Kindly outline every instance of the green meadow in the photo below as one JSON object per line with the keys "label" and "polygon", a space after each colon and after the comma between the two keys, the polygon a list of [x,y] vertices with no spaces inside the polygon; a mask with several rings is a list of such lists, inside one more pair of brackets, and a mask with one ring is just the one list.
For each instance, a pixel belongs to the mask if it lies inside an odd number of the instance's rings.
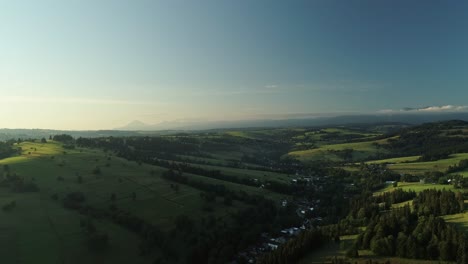
{"label": "green meadow", "polygon": [[352,245],[357,238],[358,235],[348,235],[344,236],[340,236],[340,242],[330,242],[321,248],[310,253],[305,257],[298,262],[298,264],[312,264],[333,263],[332,261],[336,258],[341,259],[345,259],[351,263],[367,264],[371,259],[375,264],[376,260],[379,263],[384,263],[387,261],[391,261],[391,263],[410,264],[433,264],[440,263],[440,261],[423,260],[409,259],[393,257],[384,257],[375,255],[372,251],[368,250],[359,250],[359,258],[350,259],[345,256],[346,252]]}
{"label": "green meadow", "polygon": [[[45,143],[23,142],[13,146],[21,149],[21,154],[0,160],[0,177],[6,177],[6,173],[15,173],[26,181],[35,183],[39,188],[38,192],[17,193],[4,186],[0,188],[0,207],[15,201],[16,205],[11,211],[0,211],[0,252],[5,263],[33,263],[38,259],[46,263],[150,263],[162,255],[157,250],[146,256],[140,256],[140,237],[105,217],[93,219],[96,229],[109,235],[109,247],[104,251],[91,251],[86,245],[86,235],[79,222],[86,218],[75,210],[65,209],[61,200],[72,192],[82,192],[86,198],[86,204],[103,212],[113,205],[126,212],[156,226],[167,234],[172,234],[178,216],[185,215],[196,221],[204,221],[209,214],[215,219],[224,219],[229,226],[231,214],[250,206],[235,199],[229,207],[218,197],[210,205],[210,211],[205,210],[207,203],[200,190],[187,185],[167,181],[161,175],[168,170],[162,167],[127,160],[100,149],[78,148],[67,149],[61,143],[49,141]],[[369,164],[386,164],[389,169],[399,173],[421,174],[433,171],[445,171],[448,167],[468,158],[468,153],[453,154],[446,159],[428,162],[418,162],[419,156],[410,156],[376,160],[369,160],[380,154],[391,154],[389,149],[382,147],[388,139],[371,140],[380,134],[359,132],[342,128],[317,129],[230,130],[222,132],[227,141],[210,150],[203,149],[198,157],[196,152],[181,152],[175,155],[179,158],[168,162],[182,163],[212,171],[219,170],[223,175],[243,179],[257,179],[262,182],[273,181],[288,185],[295,176],[266,170],[268,163],[251,164],[242,162],[246,155],[257,158],[265,158],[272,149],[267,145],[282,139],[283,135],[288,135],[293,150],[283,156],[293,157],[304,163],[320,160],[335,160],[338,167],[359,171],[358,161],[363,161]],[[231,190],[261,195],[276,201],[293,198],[265,189],[227,181],[194,174],[184,173],[189,180],[215,185],[222,185]],[[342,237],[339,243],[331,243],[307,256],[299,263],[329,263],[335,256],[344,257],[346,251],[356,239],[356,235]],[[400,189],[420,192],[426,189],[443,189],[457,191],[452,185],[444,184],[398,182],[397,188],[389,185],[373,194],[375,195]],[[364,264],[366,259],[404,263],[435,263],[437,262],[378,257],[368,250],[359,250],[360,258],[351,261]],[[445,220],[464,229],[468,228],[468,217],[466,213],[444,216]],[[395,208],[412,204],[411,200],[391,206]],[[208,134],[199,135],[199,141],[217,136]],[[294,150],[300,143],[312,148],[303,150]],[[239,143],[234,147],[219,147],[230,142]],[[345,158],[344,154],[351,151],[351,155]],[[173,241],[180,242],[178,235]],[[468,171],[459,173],[468,176]],[[252,142],[260,142],[256,147]],[[177,249],[183,254],[183,249]]]}
{"label": "green meadow", "polygon": [[390,184],[385,188],[378,191],[374,193],[374,195],[378,195],[383,193],[385,192],[389,192],[393,191],[397,189],[401,189],[405,191],[407,191],[411,190],[416,192],[420,192],[427,189],[446,190],[457,190],[452,186],[454,185],[444,184],[439,184],[412,182],[398,182],[397,187],[394,187]]}
{"label": "green meadow", "polygon": [[[117,206],[165,230],[171,230],[174,226],[174,221],[177,216],[184,214],[197,219],[207,214],[202,208],[204,202],[200,196],[200,191],[185,185],[175,192],[170,183],[159,176],[165,169],[159,167],[128,161],[99,150],[89,149],[65,149],[58,143],[50,141],[46,143],[37,143],[23,142],[16,146],[22,149],[21,155],[0,160],[0,166],[8,165],[10,171],[15,173],[26,180],[35,182],[39,188],[39,192],[16,193],[5,187],[0,187],[0,206],[16,201],[16,206],[13,210],[0,212],[0,253],[2,257],[2,263],[32,263],[39,259],[45,263],[150,263],[151,257],[141,257],[138,250],[139,238],[133,233],[105,219],[98,219],[95,224],[98,230],[109,234],[109,248],[103,252],[92,252],[85,245],[85,237],[79,221],[85,218],[76,211],[65,209],[60,201],[69,192],[82,191],[86,198],[86,203],[96,208],[108,209],[111,204],[111,194],[115,193]],[[234,206],[227,207],[218,199],[213,205],[212,215],[216,217],[226,217],[229,213],[244,207],[242,203],[234,200]],[[279,200],[283,196],[261,189],[232,183],[222,182],[228,189],[243,190],[249,193],[260,193]],[[196,175],[188,175],[203,181],[215,183],[219,180]],[[50,197],[55,194],[60,198],[56,201]],[[228,172],[243,174],[247,171],[233,171]],[[100,174],[92,173],[98,166]],[[133,193],[137,194],[135,201],[131,198]],[[78,183],[78,177],[82,178],[82,183]]]}
{"label": "green meadow", "polygon": [[[395,171],[400,173],[417,174],[422,174],[426,172],[436,171],[445,172],[449,166],[457,165],[462,159],[468,159],[468,153],[460,153],[458,154],[454,154],[449,156],[449,158],[435,161],[423,162],[413,162],[390,164],[389,163],[388,168]],[[409,158],[414,158],[413,156]]]}
{"label": "green meadow", "polygon": [[[448,222],[454,224],[458,226],[466,231],[468,231],[468,211],[464,211],[466,212],[458,214],[444,216],[443,218]],[[466,207],[466,202],[468,201],[465,201],[465,205]]]}
{"label": "green meadow", "polygon": [[319,147],[311,149],[295,151],[289,152],[288,155],[297,159],[302,162],[306,163],[310,161],[320,160],[324,160],[341,161],[343,160],[336,152],[347,150],[353,150],[352,155],[352,160],[359,160],[368,158],[373,155],[380,154],[384,154],[389,152],[385,149],[378,146],[381,144],[386,144],[386,139],[380,140],[359,142],[336,144],[331,144],[323,145]]}
{"label": "green meadow", "polygon": [[[209,170],[220,170],[223,174],[237,177],[241,179],[257,179],[263,181],[275,181],[285,183],[290,183],[293,178],[289,175],[282,173],[275,172],[265,171],[250,169],[246,169],[227,167],[209,165],[193,164],[187,163],[193,166],[198,167]],[[174,162],[177,163],[179,162]]]}
{"label": "green meadow", "polygon": [[389,164],[402,163],[413,162],[417,161],[420,157],[421,156],[410,156],[406,157],[401,157],[385,159],[371,161],[365,162],[368,164]]}

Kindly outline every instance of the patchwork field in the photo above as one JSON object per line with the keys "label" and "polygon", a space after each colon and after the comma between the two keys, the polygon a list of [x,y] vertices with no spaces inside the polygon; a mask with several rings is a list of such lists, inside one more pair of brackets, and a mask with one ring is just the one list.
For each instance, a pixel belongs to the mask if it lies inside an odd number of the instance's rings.
{"label": "patchwork field", "polygon": [[[216,170],[220,171],[225,175],[234,176],[240,179],[257,179],[263,181],[273,181],[285,183],[290,183],[292,179],[292,175],[286,175],[288,174],[274,172],[257,170],[251,169],[244,169],[228,167],[217,166],[209,165],[194,164],[186,163],[193,166],[209,170]],[[177,163],[179,162],[174,162]]]}
{"label": "patchwork field", "polygon": [[[234,218],[234,214],[240,210],[251,216],[254,211],[250,208],[257,205],[255,212],[268,208],[256,200],[243,200],[225,192],[223,188],[234,191],[243,191],[251,195],[260,195],[278,202],[287,198],[294,205],[296,198],[310,193],[306,185],[293,188],[294,192],[286,192],[279,188],[277,193],[259,186],[245,179],[266,183],[272,181],[284,186],[291,184],[296,175],[313,175],[314,191],[331,201],[333,191],[321,191],[331,187],[350,198],[362,187],[374,190],[396,176],[379,166],[361,166],[361,161],[370,164],[384,164],[393,171],[418,175],[434,171],[445,172],[448,167],[468,158],[465,150],[448,158],[430,162],[418,162],[421,153],[416,139],[415,147],[407,156],[376,160],[380,156],[393,156],[411,142],[407,136],[404,144],[399,145],[389,139],[402,139],[398,136],[375,140],[380,134],[371,130],[335,127],[331,128],[224,130],[216,132],[211,131],[191,135],[180,133],[151,140],[129,137],[122,139],[104,138],[75,142],[75,147],[68,148],[55,141],[40,143],[24,142],[14,145],[22,150],[21,154],[0,160],[0,176],[4,184],[13,175],[17,175],[28,183],[33,183],[39,187],[39,192],[18,192],[6,184],[0,185],[0,206],[5,208],[14,203],[13,209],[0,211],[0,253],[7,263],[32,263],[38,259],[47,263],[166,263],[177,263],[177,257],[190,260],[192,256],[185,248],[200,242],[206,231],[214,226],[211,234],[215,234],[219,229],[247,222],[248,217]],[[155,226],[172,239],[163,239],[174,252],[167,254],[163,246],[158,246],[144,257],[140,256],[142,235],[131,231],[116,220],[115,214],[109,213],[105,217],[93,216],[95,226],[100,232],[109,234],[109,248],[104,251],[93,251],[88,248],[83,222],[87,218],[77,211],[63,208],[63,199],[72,192],[81,192],[85,196],[86,204],[100,212],[109,212],[118,209]],[[309,255],[299,263],[330,263],[334,257],[345,257],[345,253],[358,235],[342,236],[339,243],[331,243]],[[420,192],[426,189],[442,189],[460,191],[449,184],[431,184],[398,182],[398,187],[388,186],[374,193],[375,195],[400,189]],[[359,250],[359,259],[352,259],[352,263],[365,263],[369,259],[384,262],[388,260],[398,263],[438,263],[432,262],[380,257],[367,250]],[[447,222],[468,229],[467,212],[444,217]],[[188,227],[195,222],[197,229],[189,239],[180,226],[182,216],[189,216]],[[129,160],[142,160],[172,168],[173,182],[161,176],[169,169]],[[265,212],[269,218],[260,218],[255,231],[269,233],[260,229],[278,212]],[[349,174],[333,170],[327,171],[327,166],[355,171]],[[235,254],[239,250],[228,245],[223,247],[227,254]],[[112,150],[129,159],[124,159],[94,147]],[[298,219],[283,217],[282,221],[288,226]],[[328,212],[316,210],[318,218],[326,219]],[[411,200],[396,204],[392,208],[412,205]],[[331,208],[335,205],[322,202],[319,206]],[[213,189],[223,191],[223,199]],[[299,160],[277,158],[290,156]],[[224,240],[215,238],[212,245]],[[318,160],[335,162],[311,163]],[[319,177],[329,172],[331,177]],[[342,177],[342,181],[334,181],[335,177]],[[185,177],[176,178],[181,171]],[[87,146],[92,148],[76,148],[76,146]],[[217,255],[221,250],[208,253]],[[112,148],[107,147],[106,143],[112,143]],[[468,170],[460,173],[468,176]],[[169,254],[179,255],[173,259]],[[387,149],[384,144],[393,144]],[[238,230],[249,230],[245,226]],[[288,196],[279,193],[293,193]]]}
{"label": "patchwork field", "polygon": [[322,160],[343,161],[345,159],[338,153],[348,150],[352,150],[351,160],[359,160],[368,158],[371,156],[379,154],[384,154],[388,152],[387,150],[378,146],[386,143],[387,139],[382,140],[370,141],[351,143],[336,144],[324,145],[316,148],[305,150],[295,151],[288,153],[288,155],[298,159],[299,161],[307,163],[308,161]]}
{"label": "patchwork field", "polygon": [[406,157],[400,157],[394,158],[384,159],[372,161],[365,162],[368,164],[393,164],[400,163],[413,162],[417,161],[420,157],[421,156],[410,156]]}
{"label": "patchwork field", "polygon": [[420,192],[427,189],[446,190],[454,190],[456,189],[452,186],[454,185],[444,184],[433,184],[431,183],[425,184],[417,182],[413,183],[413,182],[409,183],[405,182],[398,182],[398,186],[394,187],[390,184],[385,188],[374,193],[374,195],[378,195],[385,192],[389,192],[393,191],[397,189],[401,189],[405,191],[407,191],[411,190],[416,192]]}
{"label": "patchwork field", "polygon": [[[335,257],[345,259],[346,250],[349,249],[357,237],[357,235],[341,236],[338,243],[331,242],[324,247],[310,254],[300,262],[301,264],[316,263],[331,263]],[[417,263],[425,264],[442,263],[438,260],[420,260],[391,257],[378,256],[369,250],[359,250],[359,258],[353,259],[347,259],[353,263],[368,263],[369,260],[381,262],[402,263],[404,264]],[[380,195],[385,192],[390,192],[397,189],[412,190],[416,192],[420,192],[424,190],[431,189],[441,190],[464,191],[462,190],[456,189],[451,185],[432,184],[412,183],[403,183],[399,182],[397,188],[390,185],[379,191],[374,193],[374,195]],[[453,224],[465,230],[468,230],[468,210],[463,213],[442,216],[447,223]],[[412,200],[391,205],[393,208],[397,208],[407,205],[412,206]],[[465,209],[468,201],[465,200]]]}
{"label": "patchwork field", "polygon": [[388,167],[390,169],[396,171],[400,173],[417,174],[422,174],[426,172],[436,171],[445,172],[449,166],[457,165],[462,159],[468,159],[468,153],[459,153],[461,154],[456,154],[450,155],[449,159],[443,159],[435,161],[425,162],[413,162],[403,163],[389,164]]}
{"label": "patchwork field", "polygon": [[[85,195],[87,204],[97,208],[107,209],[111,204],[111,195],[115,193],[115,205],[165,230],[174,228],[174,221],[177,216],[184,214],[196,219],[208,214],[202,210],[203,201],[198,190],[184,185],[177,191],[171,188],[171,183],[159,177],[165,169],[158,167],[130,162],[99,150],[83,149],[65,149],[59,144],[54,142],[42,143],[23,142],[18,145],[23,150],[20,156],[0,160],[0,166],[8,165],[9,171],[18,175],[28,181],[36,183],[40,192],[22,193],[12,192],[8,187],[0,187],[0,206],[14,201],[17,205],[13,210],[0,212],[0,251],[4,263],[31,263],[38,259],[47,263],[149,263],[150,258],[141,257],[138,250],[139,238],[133,233],[105,219],[98,220],[95,224],[98,230],[110,234],[108,251],[98,253],[88,250],[84,242],[85,238],[79,221],[85,218],[76,211],[65,209],[60,201],[67,193],[79,191]],[[216,201],[210,214],[216,217],[223,217],[236,210],[246,206],[235,200],[233,206],[225,206],[222,201]],[[223,182],[226,187],[237,190],[243,190],[249,193],[261,193],[280,200],[280,195],[261,189],[232,183]],[[204,181],[216,183],[217,180],[197,175],[187,175]],[[51,198],[54,194],[58,196],[57,202]],[[96,168],[100,170],[100,174],[92,173]],[[136,200],[132,199],[132,193],[136,193]]]}

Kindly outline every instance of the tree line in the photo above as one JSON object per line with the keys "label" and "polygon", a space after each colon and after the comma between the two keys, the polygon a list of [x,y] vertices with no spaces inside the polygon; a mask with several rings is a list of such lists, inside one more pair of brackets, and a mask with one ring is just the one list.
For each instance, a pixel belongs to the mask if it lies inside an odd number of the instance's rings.
{"label": "tree line", "polygon": [[164,179],[176,182],[187,185],[214,195],[224,197],[228,196],[235,200],[241,201],[245,203],[252,204],[256,204],[260,200],[265,199],[258,195],[251,195],[243,191],[235,191],[228,189],[225,185],[221,184],[213,184],[209,183],[199,180],[190,179],[190,177],[184,175],[181,171],[177,171],[169,169],[161,175]]}
{"label": "tree line", "polygon": [[465,234],[454,227],[445,223],[443,219],[434,215],[424,216],[411,211],[409,206],[404,207],[387,213],[379,215],[372,218],[366,228],[365,232],[359,235],[356,243],[358,248],[363,249],[369,249],[378,255],[383,256],[395,256],[404,258],[419,259],[425,259],[449,261],[456,261],[459,263],[467,263],[467,247]]}
{"label": "tree line", "polygon": [[446,190],[441,190],[429,189],[421,192],[415,197],[413,201],[413,205],[414,211],[420,215],[430,215],[439,216],[444,215],[455,214],[460,213],[464,211],[464,198],[462,193],[458,192],[454,192]]}
{"label": "tree line", "polygon": [[262,185],[267,189],[280,193],[289,195],[293,193],[294,189],[300,188],[297,186],[293,186],[290,184],[281,183],[276,181],[268,181],[264,182],[244,177],[239,177],[231,175],[224,174],[222,171],[218,170],[205,169],[201,167],[197,166],[193,166],[189,164],[185,163],[171,162],[157,159],[152,162],[153,164],[170,169],[170,170],[177,171],[194,174],[216,179],[245,185],[249,186],[258,187]]}

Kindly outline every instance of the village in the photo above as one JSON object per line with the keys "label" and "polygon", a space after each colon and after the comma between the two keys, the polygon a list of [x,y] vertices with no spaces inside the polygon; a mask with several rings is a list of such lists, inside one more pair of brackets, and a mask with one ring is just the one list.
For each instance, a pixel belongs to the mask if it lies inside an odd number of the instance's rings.
{"label": "village", "polygon": [[[313,230],[323,222],[327,215],[321,215],[316,213],[321,206],[321,199],[311,199],[294,197],[294,199],[288,200],[283,200],[279,203],[281,207],[292,207],[296,209],[294,211],[301,220],[299,225],[287,227],[282,229],[278,232],[273,234],[263,232],[256,244],[252,245],[245,250],[237,254],[236,260],[231,263],[256,263],[257,260],[262,254],[276,250],[283,244],[296,237],[302,232],[306,230]],[[291,180],[291,185],[302,184],[306,186],[306,190],[313,190],[315,193],[324,191],[324,185],[329,184],[333,184],[330,176],[300,176],[298,172],[295,178]]]}

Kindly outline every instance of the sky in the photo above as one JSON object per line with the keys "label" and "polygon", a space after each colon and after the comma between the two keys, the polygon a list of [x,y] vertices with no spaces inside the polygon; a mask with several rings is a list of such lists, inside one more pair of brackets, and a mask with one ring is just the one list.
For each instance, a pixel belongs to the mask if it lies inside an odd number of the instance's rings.
{"label": "sky", "polygon": [[234,120],[316,113],[380,113],[409,108],[439,111],[466,111],[468,103],[468,1],[314,0],[310,1],[238,0],[163,1],[151,0],[29,0],[0,0],[0,127],[15,128],[92,129],[111,129],[138,120],[151,124],[176,120]]}

